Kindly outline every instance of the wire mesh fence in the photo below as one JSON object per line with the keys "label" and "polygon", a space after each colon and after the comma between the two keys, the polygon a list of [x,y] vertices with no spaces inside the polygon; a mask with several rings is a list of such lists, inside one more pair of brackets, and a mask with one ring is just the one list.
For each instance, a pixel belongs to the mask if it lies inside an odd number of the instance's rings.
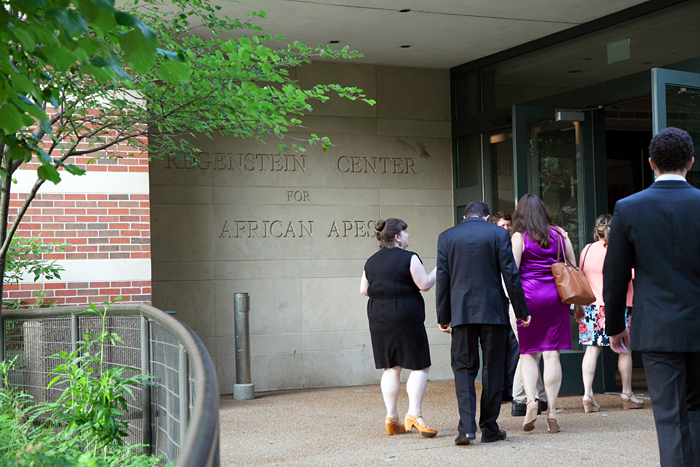
{"label": "wire mesh fence", "polygon": [[[132,388],[133,397],[127,396],[128,412],[124,415],[129,425],[129,436],[124,440],[129,444],[145,444],[147,452],[162,456],[162,465],[172,461],[178,466],[218,466],[218,391],[210,389],[217,386],[211,361],[201,342],[190,329],[158,310],[144,305],[123,305],[112,307],[104,323],[105,331],[117,334],[120,341],[106,342],[103,350],[105,368],[126,367],[125,377],[140,373],[151,375],[153,385]],[[77,349],[86,334],[97,335],[104,330],[101,317],[82,315],[72,307],[66,307],[64,312],[53,309],[42,317],[42,310],[3,312],[1,320],[4,355],[7,359],[16,358],[14,367],[9,376],[9,383],[27,392],[37,402],[56,402],[66,387],[56,384],[47,390],[47,386],[56,375],[51,372],[62,360],[55,355],[62,351],[69,353]],[[95,344],[86,350],[94,356],[99,350]]]}

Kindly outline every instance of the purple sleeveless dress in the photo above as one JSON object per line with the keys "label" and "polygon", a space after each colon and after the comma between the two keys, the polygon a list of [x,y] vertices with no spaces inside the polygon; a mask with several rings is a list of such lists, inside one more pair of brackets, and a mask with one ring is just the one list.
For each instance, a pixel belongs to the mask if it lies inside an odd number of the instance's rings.
{"label": "purple sleeveless dress", "polygon": [[[569,305],[562,303],[557,290],[551,270],[551,265],[557,261],[557,235],[555,229],[550,228],[550,245],[548,249],[544,249],[536,242],[531,239],[527,233],[522,234],[524,245],[520,267],[520,274],[527,304],[531,317],[531,325],[523,328],[518,321],[518,331],[520,350],[520,354],[530,354],[545,351],[572,350],[572,340],[570,320],[570,309]],[[564,239],[560,236],[560,242]],[[562,257],[564,252],[562,247]]]}

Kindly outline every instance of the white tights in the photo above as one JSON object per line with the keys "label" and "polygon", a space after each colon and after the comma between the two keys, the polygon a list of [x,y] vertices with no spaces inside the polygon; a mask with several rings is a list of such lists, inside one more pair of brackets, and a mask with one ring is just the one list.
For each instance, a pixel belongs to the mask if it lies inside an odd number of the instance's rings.
{"label": "white tights", "polygon": [[[398,419],[397,401],[400,389],[400,376],[402,368],[397,366],[392,368],[385,368],[381,380],[381,388],[387,411],[387,417],[394,419]],[[419,370],[412,370],[406,384],[406,390],[408,394],[409,402],[408,414],[414,416],[422,414],[422,403],[427,384],[428,374],[430,367]],[[425,422],[421,418],[416,419],[421,424]],[[403,425],[400,421],[398,425]]]}

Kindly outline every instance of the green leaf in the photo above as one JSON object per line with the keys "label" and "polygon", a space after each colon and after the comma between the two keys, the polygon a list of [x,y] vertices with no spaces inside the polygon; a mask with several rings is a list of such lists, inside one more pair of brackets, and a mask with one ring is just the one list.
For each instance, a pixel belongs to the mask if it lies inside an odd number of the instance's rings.
{"label": "green leaf", "polygon": [[66,49],[62,46],[58,45],[59,46],[44,46],[40,49],[49,64],[58,71],[65,71],[76,62],[76,58]]}
{"label": "green leaf", "polygon": [[118,24],[124,26],[134,26],[138,27],[141,31],[146,40],[150,41],[156,38],[158,36],[140,20],[134,16],[120,11],[115,11],[114,17]]}
{"label": "green leaf", "polygon": [[59,173],[56,168],[51,165],[45,164],[47,165],[41,165],[37,170],[37,175],[39,179],[51,181],[55,184],[60,183],[61,179]]}
{"label": "green leaf", "polygon": [[134,68],[138,72],[146,72],[152,67],[155,60],[156,45],[156,41],[148,41],[139,30],[133,29],[127,33],[119,35],[119,42],[123,52],[126,62]]}
{"label": "green leaf", "polygon": [[46,7],[49,3],[49,0],[10,0],[10,6],[15,10],[24,13],[32,13],[38,9]]}
{"label": "green leaf", "polygon": [[19,42],[22,47],[26,51],[30,53],[34,51],[36,47],[36,42],[32,36],[22,27],[16,27],[10,30],[10,32]]}
{"label": "green leaf", "polygon": [[6,103],[0,107],[0,127],[7,135],[14,134],[22,128],[22,116],[15,107],[9,103]]}
{"label": "green leaf", "polygon": [[160,77],[169,84],[175,84],[187,82],[191,73],[190,68],[184,63],[176,61],[168,61],[162,63],[159,72]]}
{"label": "green leaf", "polygon": [[54,8],[46,11],[45,15],[49,18],[55,19],[65,30],[70,36],[76,36],[87,32],[88,28],[88,24],[86,20],[78,11],[67,8]]}

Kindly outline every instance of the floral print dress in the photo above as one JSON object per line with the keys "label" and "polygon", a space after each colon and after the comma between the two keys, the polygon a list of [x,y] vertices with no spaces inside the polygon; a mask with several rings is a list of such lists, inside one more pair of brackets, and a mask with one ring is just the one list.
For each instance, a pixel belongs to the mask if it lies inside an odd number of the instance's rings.
{"label": "floral print dress", "polygon": [[[583,345],[606,346],[610,345],[609,338],[605,332],[605,307],[601,305],[590,305],[585,308],[585,314],[583,318],[579,323],[579,343]],[[625,314],[626,327],[629,331],[629,326],[631,314],[631,307],[626,307]]]}

